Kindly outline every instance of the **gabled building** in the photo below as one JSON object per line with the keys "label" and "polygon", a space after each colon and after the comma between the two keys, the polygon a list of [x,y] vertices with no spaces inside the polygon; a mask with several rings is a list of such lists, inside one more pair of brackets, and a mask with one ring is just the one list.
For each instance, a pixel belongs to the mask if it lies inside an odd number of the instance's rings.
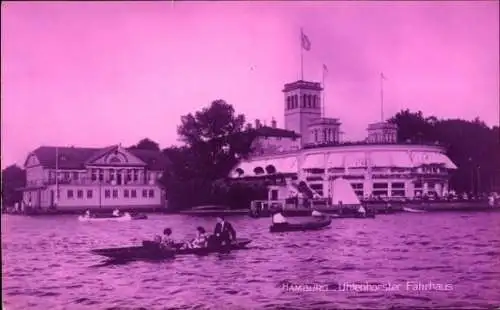
{"label": "gabled building", "polygon": [[26,186],[23,190],[23,205],[36,209],[44,209],[55,208],[61,210],[111,209],[118,208],[126,209],[159,208],[165,207],[166,195],[159,182],[168,160],[161,152],[137,149],[126,149],[118,145],[104,148],[62,147],[42,146],[29,153],[24,164],[26,172]]}

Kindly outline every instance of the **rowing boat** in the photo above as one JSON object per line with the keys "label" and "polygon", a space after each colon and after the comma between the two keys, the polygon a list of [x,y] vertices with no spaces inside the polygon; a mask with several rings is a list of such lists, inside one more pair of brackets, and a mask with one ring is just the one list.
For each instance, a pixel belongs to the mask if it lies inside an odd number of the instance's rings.
{"label": "rowing boat", "polygon": [[127,212],[120,216],[84,216],[78,216],[78,220],[81,222],[100,222],[115,221],[117,222],[128,221],[132,220],[132,216]]}
{"label": "rowing boat", "polygon": [[403,207],[403,210],[407,212],[416,213],[424,213],[427,211],[423,210],[416,209],[405,207]]}
{"label": "rowing boat", "polygon": [[151,241],[143,241],[143,246],[138,246],[115,248],[95,249],[90,251],[93,252],[91,253],[118,260],[139,260],[143,259],[150,260],[158,260],[171,258],[177,255],[195,254],[200,255],[223,251],[244,249],[252,241],[248,239],[237,239],[236,241],[225,247],[194,248],[181,249],[178,243],[177,248],[171,249],[162,248],[157,242]]}
{"label": "rowing boat", "polygon": [[81,222],[104,222],[113,221],[120,222],[133,220],[148,219],[147,215],[143,214],[131,214],[127,212],[123,213],[125,214],[119,216],[107,215],[98,215],[100,214],[90,216],[90,217],[84,215],[82,216],[78,216],[78,220]]}
{"label": "rowing boat", "polygon": [[275,224],[271,225],[270,230],[271,233],[278,232],[283,232],[302,231],[317,230],[325,228],[331,224],[331,217],[324,217],[318,220],[312,220],[301,223],[287,223]]}

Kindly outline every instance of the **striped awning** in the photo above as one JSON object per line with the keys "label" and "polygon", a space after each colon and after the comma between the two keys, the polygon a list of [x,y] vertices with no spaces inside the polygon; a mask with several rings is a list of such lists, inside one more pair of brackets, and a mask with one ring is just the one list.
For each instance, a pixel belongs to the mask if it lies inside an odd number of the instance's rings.
{"label": "striped awning", "polygon": [[325,167],[325,157],[326,157],[324,153],[319,153],[317,154],[312,154],[306,155],[306,156],[301,168],[304,169],[324,169]]}

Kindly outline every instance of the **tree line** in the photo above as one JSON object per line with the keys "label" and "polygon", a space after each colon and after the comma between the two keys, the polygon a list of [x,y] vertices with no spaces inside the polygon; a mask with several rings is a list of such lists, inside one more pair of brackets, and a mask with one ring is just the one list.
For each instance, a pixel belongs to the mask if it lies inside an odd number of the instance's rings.
{"label": "tree line", "polygon": [[439,119],[433,116],[425,117],[421,111],[413,112],[404,109],[395,115],[388,121],[398,126],[398,142],[405,142],[409,141],[425,143],[437,143],[445,147],[448,156],[459,168],[451,174],[450,187],[458,192],[479,193],[492,191],[499,184],[500,178],[500,131],[498,126],[489,127],[477,117],[472,121],[458,119]]}
{"label": "tree line", "polygon": [[[233,106],[222,100],[217,100],[199,111],[182,116],[177,131],[182,146],[172,146],[161,150],[158,143],[146,138],[129,148],[134,148],[161,151],[168,160],[160,183],[165,187],[170,206],[177,210],[203,204],[216,204],[225,205],[235,208],[247,208],[252,199],[263,199],[267,197],[266,184],[256,181],[229,181],[228,175],[241,159],[245,159],[250,155],[252,142],[257,136],[255,129],[248,128],[244,115],[236,113]],[[477,118],[472,121],[456,119],[439,119],[433,116],[425,117],[422,113],[403,110],[394,115],[389,121],[398,126],[398,142],[438,143],[446,147],[448,156],[459,167],[451,176],[450,186],[458,192],[489,192],[494,188],[495,179],[500,175],[500,132],[498,126],[491,128]],[[2,170],[2,197],[4,205],[10,205],[21,200],[21,193],[15,190],[25,185],[26,177],[23,169],[14,165]]]}

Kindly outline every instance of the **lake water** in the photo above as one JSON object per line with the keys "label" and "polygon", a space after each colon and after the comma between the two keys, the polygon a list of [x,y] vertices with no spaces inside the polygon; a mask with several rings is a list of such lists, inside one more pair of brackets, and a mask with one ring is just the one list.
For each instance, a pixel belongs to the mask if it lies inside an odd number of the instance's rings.
{"label": "lake water", "polygon": [[90,253],[89,249],[140,244],[143,239],[150,239],[167,227],[172,227],[178,240],[193,236],[196,226],[201,225],[210,230],[214,225],[214,218],[199,218],[177,215],[151,215],[148,220],[107,223],[79,223],[75,216],[27,217],[8,215],[2,215],[2,261],[3,301],[6,309],[162,309],[166,308],[191,309],[352,308],[376,309],[393,307],[462,308],[489,308],[500,306],[500,212],[479,212],[475,213],[405,213],[379,216],[375,219],[360,220],[352,219],[333,220],[330,229],[313,232],[300,232],[281,234],[269,234],[270,219],[252,219],[244,216],[228,218],[241,236],[253,239],[250,250],[234,251],[228,254],[213,254],[206,256],[182,256],[162,262],[136,262],[120,265],[104,265],[101,258]]}

